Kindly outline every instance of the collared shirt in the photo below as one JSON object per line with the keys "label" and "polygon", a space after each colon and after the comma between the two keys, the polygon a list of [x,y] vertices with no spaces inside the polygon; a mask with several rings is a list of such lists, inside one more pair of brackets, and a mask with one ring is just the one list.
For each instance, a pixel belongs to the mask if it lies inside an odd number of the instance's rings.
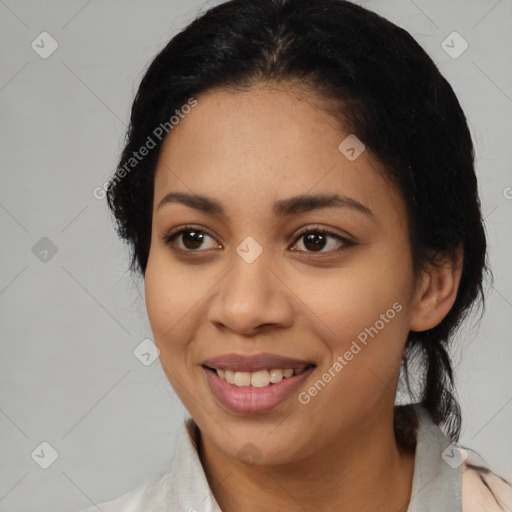
{"label": "collared shirt", "polygon": [[[476,453],[451,444],[440,428],[434,424],[426,410],[415,404],[418,421],[414,470],[411,497],[408,512],[512,512],[512,486],[488,468],[483,460]],[[210,488],[197,451],[198,428],[193,419],[189,417],[184,423],[180,432],[176,454],[172,464],[135,489],[115,499],[93,506],[81,512],[127,512],[222,512]]]}

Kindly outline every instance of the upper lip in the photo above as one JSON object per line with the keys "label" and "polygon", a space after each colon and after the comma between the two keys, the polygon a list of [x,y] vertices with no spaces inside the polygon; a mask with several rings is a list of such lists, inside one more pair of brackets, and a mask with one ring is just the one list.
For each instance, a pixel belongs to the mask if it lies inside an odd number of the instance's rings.
{"label": "upper lip", "polygon": [[232,353],[223,355],[209,359],[203,362],[203,365],[216,369],[252,372],[271,368],[290,369],[296,369],[315,364],[313,362],[286,357],[273,354],[265,353],[250,356]]}

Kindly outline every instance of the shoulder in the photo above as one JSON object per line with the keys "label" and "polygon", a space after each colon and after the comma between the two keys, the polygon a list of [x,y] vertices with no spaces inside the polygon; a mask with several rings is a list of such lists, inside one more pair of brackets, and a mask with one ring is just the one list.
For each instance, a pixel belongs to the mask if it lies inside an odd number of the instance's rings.
{"label": "shoulder", "polygon": [[[419,404],[413,404],[413,409],[403,405],[403,410],[397,411],[395,429],[400,435],[404,447],[409,448],[414,445],[416,452],[416,462],[413,480],[413,495],[417,498],[408,510],[412,512],[424,512],[428,510],[450,510],[462,512],[512,512],[512,475],[500,474],[488,465],[486,460],[475,451],[450,440],[439,426],[434,423],[429,413]],[[460,455],[455,458],[454,448]]]}
{"label": "shoulder", "polygon": [[462,512],[512,512],[512,479],[507,479],[491,470],[491,469],[479,461],[473,460],[470,458],[461,466],[462,494]]}

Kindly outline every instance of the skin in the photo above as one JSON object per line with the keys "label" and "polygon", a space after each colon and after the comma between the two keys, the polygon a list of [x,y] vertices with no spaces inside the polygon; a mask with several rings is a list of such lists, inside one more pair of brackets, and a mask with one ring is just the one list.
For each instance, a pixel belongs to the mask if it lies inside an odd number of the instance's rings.
{"label": "skin", "polygon": [[[324,111],[321,101],[308,91],[260,84],[249,91],[212,90],[197,97],[198,104],[165,138],[155,175],[152,238],[145,280],[145,296],[148,315],[164,372],[200,429],[199,454],[211,488],[222,511],[383,511],[405,511],[410,498],[415,456],[399,452],[393,432],[393,410],[401,358],[409,330],[421,331],[437,325],[453,305],[460,277],[462,251],[414,280],[405,208],[401,195],[384,176],[368,149],[351,162],[337,148],[349,133]],[[234,414],[220,404],[210,390],[201,363],[209,358],[232,352],[251,355],[266,352],[315,362],[316,369],[298,391],[306,391],[350,348],[352,341],[397,302],[403,307],[308,404],[301,404],[295,394],[270,412],[250,415]],[[329,207],[277,218],[272,212],[272,202],[305,193],[346,195],[371,209],[373,217],[350,207]],[[168,192],[185,192],[211,196],[224,205],[225,215],[206,213],[176,202],[157,207]],[[324,247],[315,251],[298,232],[314,226],[329,229],[355,243],[348,246],[329,236]],[[188,223],[209,233],[197,250],[180,236],[170,245],[163,243],[165,235]],[[250,265],[236,253],[236,247],[250,235],[264,250]],[[247,465],[237,454],[249,442],[257,447],[257,465]]]}

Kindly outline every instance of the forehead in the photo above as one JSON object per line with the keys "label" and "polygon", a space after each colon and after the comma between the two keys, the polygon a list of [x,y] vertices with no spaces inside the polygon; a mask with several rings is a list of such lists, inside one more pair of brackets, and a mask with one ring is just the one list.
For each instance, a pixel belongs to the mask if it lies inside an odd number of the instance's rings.
{"label": "forehead", "polygon": [[[294,89],[287,90],[282,87],[258,86],[248,91],[235,91],[218,89],[204,93],[197,98],[197,106],[173,130],[163,143],[171,149],[178,149],[182,153],[189,153],[185,157],[202,156],[203,151],[210,157],[222,157],[226,162],[245,156],[245,167],[259,157],[260,161],[276,160],[282,158],[294,159],[294,155],[302,155],[307,154],[316,159],[325,158],[325,148],[330,145],[332,150],[336,149],[341,132],[336,126],[335,120],[323,112],[319,105],[319,101],[312,95],[300,90]],[[324,151],[319,147],[321,141]]]}
{"label": "forehead", "polygon": [[338,193],[395,213],[400,217],[405,212],[400,207],[401,198],[368,150],[363,152],[352,162],[340,149],[340,145],[350,134],[344,132],[340,122],[327,113],[329,105],[303,90],[292,88],[258,87],[248,91],[214,90],[197,96],[197,106],[176,125],[165,139],[161,151],[155,178],[155,207],[168,191],[183,191],[216,196],[224,202],[255,207],[254,198],[269,199],[269,204],[277,199],[310,192],[321,193]]}

